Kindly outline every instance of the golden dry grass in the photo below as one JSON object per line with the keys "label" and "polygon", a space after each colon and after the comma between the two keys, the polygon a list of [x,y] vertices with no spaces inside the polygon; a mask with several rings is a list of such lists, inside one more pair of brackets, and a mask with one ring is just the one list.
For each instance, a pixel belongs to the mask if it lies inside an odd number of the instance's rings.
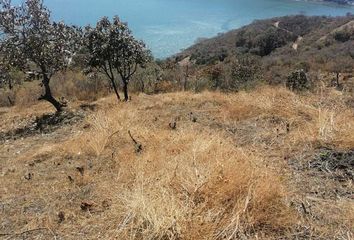
{"label": "golden dry grass", "polygon": [[[298,95],[281,88],[261,87],[253,91],[227,95],[215,92],[195,94],[189,92],[164,94],[151,96],[145,95],[133,96],[133,102],[117,104],[114,97],[103,98],[94,103],[98,110],[88,114],[85,121],[74,126],[67,126],[46,137],[35,136],[7,143],[0,147],[0,153],[4,155],[1,177],[0,200],[5,207],[1,214],[0,232],[12,237],[16,233],[45,238],[83,239],[294,239],[302,234],[304,226],[309,226],[314,237],[322,235],[348,239],[353,236],[353,201],[349,199],[341,201],[323,201],[312,208],[322,209],[318,216],[323,217],[326,221],[312,219],[302,215],[298,210],[297,200],[305,198],[301,193],[306,186],[299,186],[294,179],[295,175],[285,159],[298,159],[304,161],[301,156],[306,156],[320,146],[332,146],[339,149],[354,149],[354,114],[346,102],[352,96],[329,89],[325,93]],[[13,111],[5,112],[4,124],[9,124],[15,118]],[[137,152],[128,130],[142,147],[142,151]],[[176,130],[171,129],[168,124],[176,120]],[[22,177],[31,172],[34,178],[27,180]],[[36,233],[24,233],[28,229],[37,229]],[[12,157],[16,147],[22,152]],[[76,171],[81,166],[85,172]],[[65,216],[61,221],[59,212]]]}

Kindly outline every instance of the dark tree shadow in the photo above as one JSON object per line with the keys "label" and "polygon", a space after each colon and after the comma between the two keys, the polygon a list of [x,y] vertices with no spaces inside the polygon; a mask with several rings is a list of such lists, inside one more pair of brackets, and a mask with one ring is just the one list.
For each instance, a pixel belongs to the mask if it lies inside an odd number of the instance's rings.
{"label": "dark tree shadow", "polygon": [[48,134],[53,132],[66,125],[72,125],[76,123],[81,122],[84,117],[84,114],[79,112],[71,112],[63,111],[65,112],[60,112],[48,114],[45,114],[27,123],[26,126],[5,132],[0,132],[0,139],[4,141],[5,140],[24,138],[32,136],[38,134]]}

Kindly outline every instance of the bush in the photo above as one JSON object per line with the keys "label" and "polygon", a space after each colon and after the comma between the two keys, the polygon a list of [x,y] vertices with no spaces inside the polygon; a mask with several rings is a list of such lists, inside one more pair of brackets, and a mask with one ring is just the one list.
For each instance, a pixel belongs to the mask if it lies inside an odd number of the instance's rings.
{"label": "bush", "polygon": [[261,65],[258,58],[251,55],[245,55],[235,60],[230,64],[229,71],[229,75],[227,80],[223,82],[222,87],[223,90],[234,91],[251,87],[253,85],[259,80],[260,66]]}
{"label": "bush", "polygon": [[290,42],[291,42],[295,41],[297,37],[293,34],[287,32],[283,30],[276,29],[270,28],[263,34],[258,35],[255,39],[253,44],[254,48],[258,49],[258,54],[257,51],[254,52],[261,56],[266,56],[273,52],[275,49],[283,46]]}
{"label": "bush", "polygon": [[310,82],[304,70],[302,69],[294,71],[288,76],[288,78],[286,84],[287,88],[288,88],[293,91],[301,91],[306,90],[310,88]]}
{"label": "bush", "polygon": [[132,78],[132,81],[130,87],[130,91],[135,92],[142,92],[148,94],[152,94],[157,92],[157,88],[160,81],[162,81],[162,77],[163,71],[159,65],[153,63],[149,63],[145,68],[139,68],[136,73]]}
{"label": "bush", "polygon": [[334,37],[335,40],[341,42],[346,42],[352,39],[354,39],[354,29],[346,28],[340,30],[335,32],[333,37]]}

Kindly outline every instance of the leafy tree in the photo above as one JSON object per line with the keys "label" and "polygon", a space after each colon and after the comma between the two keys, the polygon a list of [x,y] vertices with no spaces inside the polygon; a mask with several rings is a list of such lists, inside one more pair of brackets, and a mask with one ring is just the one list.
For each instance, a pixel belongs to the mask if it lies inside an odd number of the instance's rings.
{"label": "leafy tree", "polygon": [[154,62],[147,64],[145,68],[143,69],[140,68],[137,72],[133,77],[131,82],[135,85],[135,89],[139,89],[142,93],[146,93],[148,94],[155,93],[158,84],[161,82],[162,78],[162,70],[160,66]]}
{"label": "leafy tree", "polygon": [[24,78],[24,74],[20,71],[19,71],[15,68],[13,68],[7,63],[3,61],[4,59],[0,57],[0,91],[1,91],[0,95],[3,95],[2,98],[3,99],[7,98],[9,105],[5,105],[8,106],[12,106],[15,104],[15,100],[16,90],[15,86],[20,84],[23,83]]}
{"label": "leafy tree", "polygon": [[350,27],[344,27],[343,29],[336,31],[333,35],[335,36],[333,36],[336,41],[345,42],[349,41],[350,40],[354,39],[354,29]]}
{"label": "leafy tree", "polygon": [[112,22],[106,17],[103,17],[93,29],[91,26],[86,27],[85,43],[88,53],[87,63],[89,72],[92,71],[98,71],[104,74],[108,77],[117,96],[118,100],[120,100],[116,82],[116,74],[118,74],[122,81],[125,102],[129,100],[128,91],[128,85],[132,76],[136,73],[138,66],[144,67],[146,63],[150,61],[151,55],[143,42],[135,39],[126,23],[121,22],[119,18],[115,16]]}
{"label": "leafy tree", "polygon": [[0,0],[1,11],[0,16],[0,31],[2,34],[0,41],[0,50],[5,62],[12,67],[16,67],[23,71],[38,71],[42,77],[42,85],[44,89],[44,93],[39,98],[39,100],[45,100],[51,103],[59,113],[66,104],[60,102],[53,97],[50,86],[51,77],[56,73],[66,68],[70,63],[72,57],[80,46],[81,34],[80,29],[74,26],[68,26],[61,22],[51,22],[51,12],[43,5],[43,0],[27,0],[19,6],[12,6],[11,0]]}
{"label": "leafy tree", "polygon": [[212,66],[207,69],[207,72],[210,77],[211,83],[211,87],[213,90],[217,90],[220,88],[223,78],[223,71],[224,73],[223,65],[221,64],[217,64],[219,65]]}
{"label": "leafy tree", "polygon": [[288,88],[293,91],[301,91],[306,90],[310,88],[310,82],[307,76],[305,71],[302,69],[298,70],[296,70],[290,73],[290,74],[287,79],[286,84],[287,88]]}
{"label": "leafy tree", "polygon": [[270,28],[263,33],[258,35],[254,40],[253,45],[254,49],[251,50],[251,52],[256,54],[260,56],[266,56],[273,52],[275,49],[286,45],[288,42],[295,41],[297,37],[293,34],[282,29],[278,29]]}
{"label": "leafy tree", "polygon": [[0,59],[0,88],[5,88],[6,86],[11,90],[13,88],[13,84],[12,80],[10,76],[10,71],[7,64],[3,63]]}
{"label": "leafy tree", "polygon": [[232,63],[231,68],[231,82],[229,83],[229,87],[233,90],[237,90],[243,87],[246,87],[250,85],[258,80],[261,69],[260,65],[261,65],[259,58],[255,56],[249,55],[243,55],[245,56],[240,56],[236,61]]}

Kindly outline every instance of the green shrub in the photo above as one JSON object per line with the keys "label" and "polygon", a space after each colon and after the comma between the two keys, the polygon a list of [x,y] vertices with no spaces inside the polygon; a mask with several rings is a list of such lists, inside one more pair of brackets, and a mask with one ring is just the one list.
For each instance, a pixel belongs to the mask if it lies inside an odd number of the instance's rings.
{"label": "green shrub", "polygon": [[306,74],[306,72],[302,69],[298,70],[296,70],[291,73],[290,74],[287,79],[286,85],[287,87],[288,88],[293,91],[301,91],[310,89],[310,82]]}

